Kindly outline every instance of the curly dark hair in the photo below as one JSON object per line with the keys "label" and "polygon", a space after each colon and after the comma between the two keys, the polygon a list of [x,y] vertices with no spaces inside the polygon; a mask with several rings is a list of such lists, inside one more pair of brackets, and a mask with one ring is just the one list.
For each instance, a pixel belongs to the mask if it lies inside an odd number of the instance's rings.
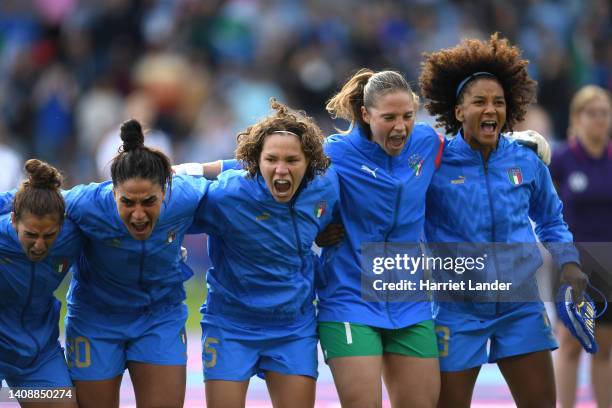
{"label": "curly dark hair", "polygon": [[259,171],[259,162],[265,138],[274,132],[287,131],[296,134],[300,139],[305,156],[309,163],[304,178],[307,183],[317,175],[323,174],[330,165],[330,161],[323,150],[324,135],[313,119],[307,116],[304,112],[291,110],[271,97],[270,104],[272,109],[276,112],[244,130],[237,135],[236,159],[242,161],[245,169],[254,177]]}
{"label": "curly dark hair", "polygon": [[510,45],[507,39],[501,37],[496,33],[490,36],[489,42],[473,39],[464,40],[457,46],[424,55],[425,59],[422,63],[422,70],[419,80],[422,96],[428,100],[425,106],[429,113],[436,117],[437,124],[443,127],[450,134],[456,134],[461,128],[461,124],[455,117],[455,106],[461,103],[464,92],[456,96],[457,87],[464,79],[477,72],[486,72],[494,75],[503,88],[506,102],[506,122],[502,131],[510,131],[515,124],[523,120],[528,104],[535,102],[537,83],[528,76],[527,68],[528,60],[522,59],[520,48]]}

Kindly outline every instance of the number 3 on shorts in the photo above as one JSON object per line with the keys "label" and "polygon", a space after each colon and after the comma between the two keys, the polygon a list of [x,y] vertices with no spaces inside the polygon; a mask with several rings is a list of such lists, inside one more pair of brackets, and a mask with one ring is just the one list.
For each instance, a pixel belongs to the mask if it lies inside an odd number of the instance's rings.
{"label": "number 3 on shorts", "polygon": [[439,357],[447,357],[449,350],[449,346],[450,330],[448,326],[437,325],[435,329],[438,339],[439,351]]}
{"label": "number 3 on shorts", "polygon": [[219,340],[216,338],[211,337],[207,337],[205,341],[204,347],[205,349],[205,354],[210,355],[210,360],[206,362],[206,368],[211,368],[215,366],[217,361],[217,352],[216,348],[210,347],[208,347],[212,344],[218,344]]}

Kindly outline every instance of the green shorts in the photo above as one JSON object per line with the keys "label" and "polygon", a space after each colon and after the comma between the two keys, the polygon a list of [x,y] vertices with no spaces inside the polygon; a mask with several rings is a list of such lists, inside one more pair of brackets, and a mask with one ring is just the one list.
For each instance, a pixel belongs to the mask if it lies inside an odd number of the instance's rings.
{"label": "green shorts", "polygon": [[427,320],[411,326],[399,329],[387,329],[359,324],[335,322],[318,322],[318,330],[321,346],[326,360],[337,357],[364,356],[372,356],[390,353],[422,358],[438,358],[438,347],[433,320]]}

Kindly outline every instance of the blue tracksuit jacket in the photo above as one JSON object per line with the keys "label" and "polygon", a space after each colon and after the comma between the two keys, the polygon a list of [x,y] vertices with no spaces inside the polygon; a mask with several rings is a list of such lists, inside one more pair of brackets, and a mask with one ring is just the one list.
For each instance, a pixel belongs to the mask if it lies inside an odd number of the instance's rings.
{"label": "blue tracksuit jacket", "polygon": [[79,261],[69,290],[68,301],[71,307],[95,307],[98,311],[133,312],[144,311],[164,305],[181,303],[185,298],[183,283],[192,273],[181,260],[180,246],[185,234],[192,223],[194,214],[210,183],[202,177],[174,176],[171,191],[167,191],[159,218],[150,237],[143,241],[133,239],[118,214],[111,182],[95,183],[75,187],[65,194],[68,217],[75,222],[87,237],[83,255]]}
{"label": "blue tracksuit jacket", "polygon": [[344,241],[335,247],[323,250],[321,281],[318,291],[319,301],[319,321],[351,322],[385,328],[399,328],[408,326],[431,318],[431,305],[427,302],[409,302],[363,301],[361,288],[362,258],[362,244],[387,242],[416,244],[421,240],[425,214],[425,195],[436,166],[436,160],[442,153],[443,141],[429,125],[417,123],[403,151],[396,157],[389,156],[375,143],[368,140],[359,126],[347,135],[333,135],[328,138],[325,149],[338,175],[340,190],[340,220],[346,231]]}
{"label": "blue tracksuit jacket", "polygon": [[298,320],[315,318],[313,305],[315,268],[311,247],[315,237],[330,223],[338,198],[337,178],[332,168],[323,176],[319,176],[300,189],[289,203],[279,203],[274,200],[261,176],[249,177],[245,170],[230,170],[221,174],[216,182],[212,183],[199,209],[194,226],[209,234],[209,252],[213,266],[207,273],[208,296],[202,310],[205,316],[218,316],[246,324],[261,325],[281,325]]}
{"label": "blue tracksuit jacket", "polygon": [[[487,267],[480,271],[471,271],[474,279],[485,282],[495,279],[512,282],[514,286],[535,287],[534,274],[542,262],[530,219],[536,223],[535,233],[551,253],[558,267],[570,261],[578,263],[578,255],[572,243],[572,236],[562,217],[562,204],[556,193],[547,167],[531,150],[501,135],[497,147],[486,162],[480,152],[471,149],[460,133],[446,144],[440,167],[434,176],[427,194],[426,237],[430,245],[438,243],[482,243],[478,250],[491,252]],[[511,301],[501,303],[493,302],[469,302],[473,294],[466,293],[462,301],[446,303],[442,306],[483,315],[495,314],[514,306]],[[513,244],[495,246],[490,243]]]}
{"label": "blue tracksuit jacket", "polygon": [[29,367],[39,354],[57,347],[59,332],[59,320],[60,302],[52,295],[66,275],[70,267],[78,258],[81,252],[83,243],[82,235],[76,226],[69,220],[65,221],[46,258],[39,262],[33,262],[28,259],[20,243],[15,228],[11,225],[10,214],[0,215],[0,377],[11,371],[10,366],[23,369]]}

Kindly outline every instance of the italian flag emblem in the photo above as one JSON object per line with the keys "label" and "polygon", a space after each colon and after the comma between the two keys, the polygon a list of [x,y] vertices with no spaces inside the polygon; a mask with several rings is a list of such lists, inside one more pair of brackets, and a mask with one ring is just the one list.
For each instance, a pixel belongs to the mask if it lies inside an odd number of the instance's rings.
{"label": "italian flag emblem", "polygon": [[509,180],[513,185],[518,185],[522,184],[523,178],[522,179],[522,174],[520,168],[512,168],[508,170],[508,174]]}
{"label": "italian flag emblem", "polygon": [[424,165],[424,160],[421,160],[421,161],[416,164],[415,164],[413,168],[415,173],[414,173],[416,177],[420,176],[422,169],[423,163]]}
{"label": "italian flag emblem", "polygon": [[320,201],[316,204],[314,213],[317,219],[324,215],[326,208],[326,201]]}
{"label": "italian flag emblem", "polygon": [[58,262],[58,263],[56,271],[61,274],[67,271],[69,266],[69,262],[68,259],[63,259]]}

